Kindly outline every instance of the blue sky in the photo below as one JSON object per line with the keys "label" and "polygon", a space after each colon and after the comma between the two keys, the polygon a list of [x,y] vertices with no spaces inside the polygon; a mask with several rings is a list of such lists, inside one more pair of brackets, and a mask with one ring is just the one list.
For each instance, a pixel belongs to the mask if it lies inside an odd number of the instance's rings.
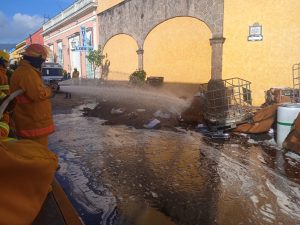
{"label": "blue sky", "polygon": [[15,44],[23,40],[29,36],[29,34],[33,33],[42,26],[44,20],[44,16],[51,18],[63,10],[77,0],[0,0],[1,5],[0,12],[0,43],[13,43]]}

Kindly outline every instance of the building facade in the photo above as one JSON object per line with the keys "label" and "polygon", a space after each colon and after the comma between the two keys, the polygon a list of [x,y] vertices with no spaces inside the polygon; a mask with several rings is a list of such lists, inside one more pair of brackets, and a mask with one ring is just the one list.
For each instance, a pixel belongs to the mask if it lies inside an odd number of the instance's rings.
{"label": "building facade", "polygon": [[41,28],[37,30],[37,31],[32,34],[30,34],[28,38],[24,41],[26,41],[26,44],[27,46],[31,44],[39,44],[44,45],[44,41],[42,33],[43,33],[43,29],[41,26]]}
{"label": "building facade", "polygon": [[100,41],[111,63],[109,79],[118,80],[127,80],[130,73],[137,69],[144,69],[149,76],[163,76],[166,82],[195,84],[208,82],[210,79],[239,77],[252,82],[251,86],[254,104],[259,106],[264,100],[264,91],[275,86],[292,86],[292,65],[300,61],[299,55],[296,50],[300,39],[300,16],[297,12],[300,8],[300,2],[296,0],[275,2],[270,0],[261,1],[257,0],[244,2],[233,0],[164,0],[160,1],[154,0],[102,0],[98,10]]}
{"label": "building facade", "polygon": [[10,58],[11,64],[13,64],[19,62],[22,57],[21,53],[23,53],[26,47],[31,44],[36,43],[34,44],[39,44],[43,45],[44,44],[42,32],[44,32],[43,31],[42,27],[35,32],[33,34],[29,35],[29,37],[17,44],[13,50],[11,50],[10,54]]}
{"label": "building facade", "polygon": [[[261,1],[257,0],[241,3],[235,0],[102,0],[98,2],[94,0],[79,0],[43,25],[44,43],[52,49],[53,53],[51,60],[61,63],[65,70],[71,73],[75,67],[79,69],[81,78],[92,78],[93,74],[91,66],[85,58],[87,52],[76,48],[84,43],[95,48],[100,44],[103,48],[110,62],[109,80],[128,80],[129,74],[138,69],[144,69],[148,76],[163,76],[166,83],[193,84],[205,83],[212,79],[223,79],[237,77],[250,81],[252,90],[253,104],[258,105],[264,101],[264,91],[275,86],[292,86],[292,65],[300,61],[296,47],[300,41],[300,17],[297,12],[300,7],[300,2],[296,0],[275,2],[270,0]],[[86,40],[82,41],[82,28],[85,28]]]}
{"label": "building facade", "polygon": [[21,60],[22,56],[21,53],[23,53],[27,45],[26,44],[26,40],[22,40],[20,43],[16,44],[15,50],[10,53],[10,63],[12,64],[17,63]]}
{"label": "building facade", "polygon": [[98,38],[99,38],[97,26],[98,27],[97,13],[98,0],[78,0],[72,5],[45,23],[43,27],[44,44],[50,47],[52,54],[49,60],[53,62],[57,62],[61,64],[66,71],[70,73],[76,68],[79,72],[81,78],[93,78],[93,72],[92,65],[87,61],[86,56],[88,49],[96,49],[98,46]]}

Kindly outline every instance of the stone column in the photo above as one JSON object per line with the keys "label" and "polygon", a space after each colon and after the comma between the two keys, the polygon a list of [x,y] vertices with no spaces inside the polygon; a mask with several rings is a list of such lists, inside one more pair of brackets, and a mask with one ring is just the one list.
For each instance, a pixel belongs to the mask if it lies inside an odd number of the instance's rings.
{"label": "stone column", "polygon": [[211,79],[214,80],[222,79],[222,56],[223,44],[225,40],[225,38],[223,37],[212,37],[214,38],[210,39],[210,45],[212,46],[212,50],[211,67]]}
{"label": "stone column", "polygon": [[[97,28],[96,24],[97,26],[96,19],[96,18],[92,20],[93,22],[92,35],[93,33],[93,42],[92,44],[94,48],[94,50],[98,49],[99,39],[98,40],[98,35],[97,35],[99,31],[98,32]],[[102,48],[105,46],[101,46]]]}
{"label": "stone column", "polygon": [[143,66],[143,56],[144,50],[143,49],[139,49],[136,51],[138,55],[138,70],[143,70],[144,69]]}

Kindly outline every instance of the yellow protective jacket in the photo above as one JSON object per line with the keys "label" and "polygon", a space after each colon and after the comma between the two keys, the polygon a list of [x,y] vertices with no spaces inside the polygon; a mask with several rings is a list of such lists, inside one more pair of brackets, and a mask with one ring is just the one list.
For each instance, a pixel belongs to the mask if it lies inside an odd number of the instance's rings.
{"label": "yellow protective jacket", "polygon": [[30,65],[26,60],[22,60],[17,68],[13,74],[11,80],[10,88],[11,92],[21,89],[26,92],[22,95],[17,97],[16,101],[16,105],[14,109],[13,115],[13,119],[15,124],[16,132],[19,137],[27,138],[31,138],[43,136],[50,134],[54,132],[54,126],[52,116],[52,112],[50,98],[52,93],[50,88],[46,87],[43,83],[40,72]]}
{"label": "yellow protective jacket", "polygon": [[[2,94],[2,91],[5,95],[9,94],[9,90],[8,79],[6,73],[6,69],[5,69],[2,67],[0,67],[0,90]],[[1,95],[0,97],[1,99]]]}
{"label": "yellow protective jacket", "polygon": [[47,195],[50,185],[53,181],[54,175],[58,162],[56,155],[42,145],[30,140],[22,140],[18,141],[10,141],[6,142],[0,141],[0,222],[1,225],[30,225],[38,214]]}
{"label": "yellow protective jacket", "polygon": [[[8,79],[6,73],[6,69],[0,66],[0,99],[4,98],[5,97],[9,94],[9,90]],[[0,138],[5,137],[7,137],[9,133],[9,115],[8,113],[4,113],[3,118],[0,119]]]}
{"label": "yellow protective jacket", "polygon": [[10,131],[9,122],[9,115],[8,113],[4,113],[2,118],[0,120],[0,139],[3,138],[9,137],[8,136]]}

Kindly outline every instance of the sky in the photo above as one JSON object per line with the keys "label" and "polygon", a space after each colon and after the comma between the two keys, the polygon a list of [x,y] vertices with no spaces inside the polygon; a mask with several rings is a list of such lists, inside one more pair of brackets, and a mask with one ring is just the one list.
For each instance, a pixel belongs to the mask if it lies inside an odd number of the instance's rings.
{"label": "sky", "polygon": [[27,38],[31,34],[38,30],[42,25],[44,21],[44,17],[52,18],[59,13],[76,1],[77,0],[0,0],[0,44],[9,43],[16,44]]}

